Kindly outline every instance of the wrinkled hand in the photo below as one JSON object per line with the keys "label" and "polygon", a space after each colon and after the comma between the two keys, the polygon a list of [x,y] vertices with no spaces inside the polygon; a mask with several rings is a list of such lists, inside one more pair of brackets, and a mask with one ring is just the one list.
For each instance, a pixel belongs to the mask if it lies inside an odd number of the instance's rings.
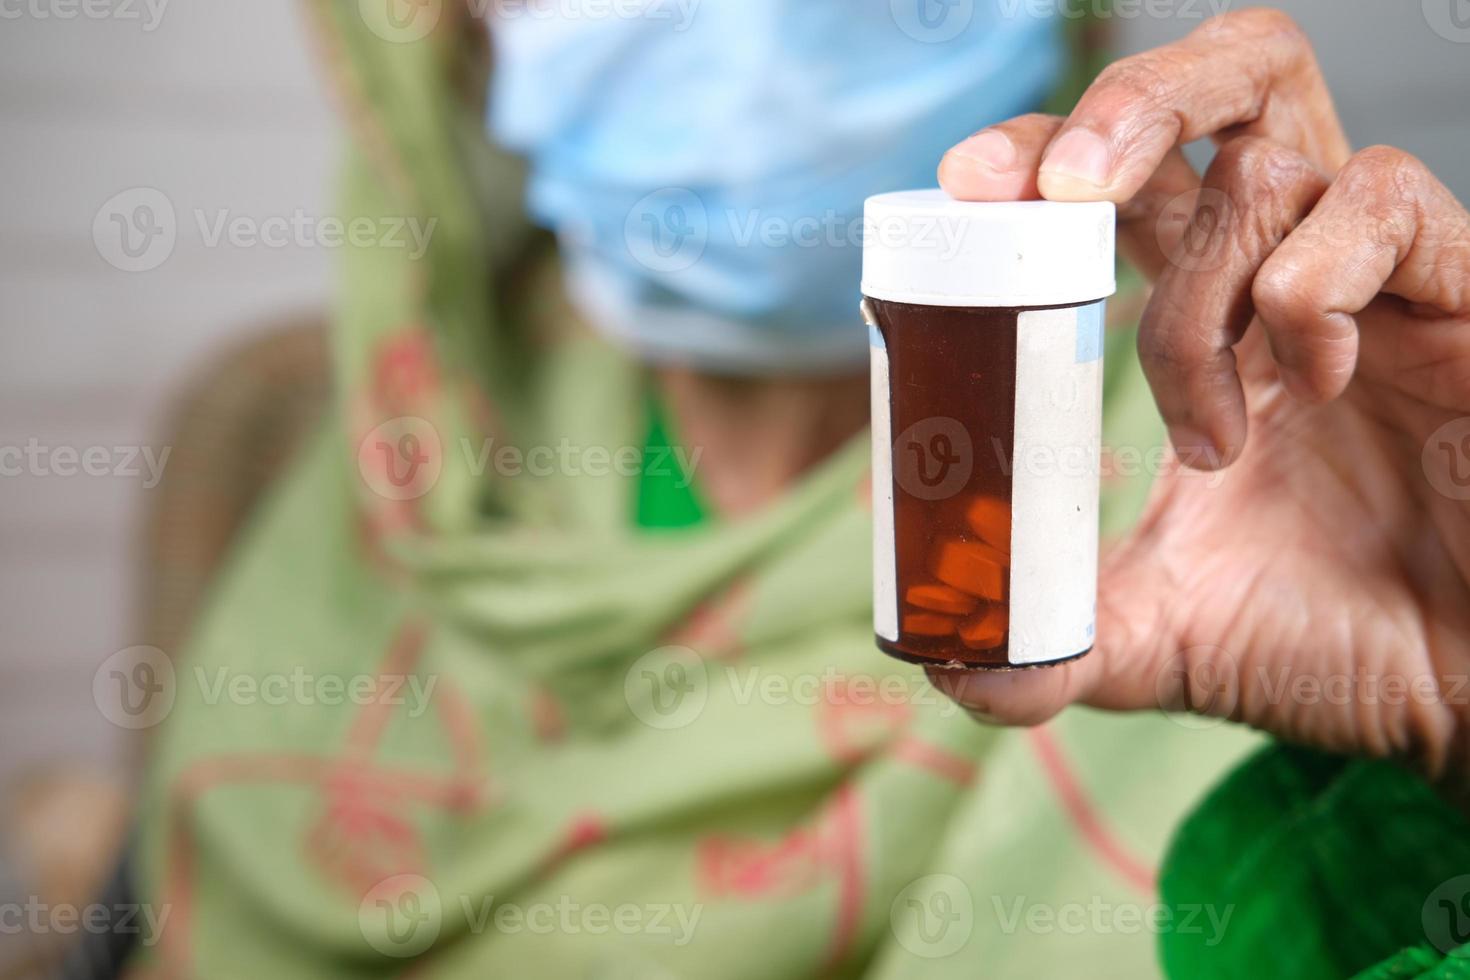
{"label": "wrinkled hand", "polygon": [[[1309,43],[1291,21],[1275,11],[1249,10],[1211,20],[1183,41],[1116,63],[1103,73],[1066,120],[1032,114],[987,129],[950,150],[940,166],[940,182],[955,197],[974,200],[1111,200],[1119,205],[1120,245],[1156,283],[1140,331],[1140,357],[1178,455],[1196,469],[1229,468],[1207,480],[1175,461],[1158,481],[1141,525],[1102,561],[1098,646],[1088,658],[1048,670],[939,675],[935,683],[966,706],[1003,724],[1038,724],[1073,701],[1111,709],[1187,709],[1241,721],[1292,740],[1344,752],[1405,758],[1435,777],[1470,779],[1470,388],[1470,215],[1416,158],[1381,146],[1352,154]],[[1179,146],[1209,136],[1220,149],[1201,182]]]}

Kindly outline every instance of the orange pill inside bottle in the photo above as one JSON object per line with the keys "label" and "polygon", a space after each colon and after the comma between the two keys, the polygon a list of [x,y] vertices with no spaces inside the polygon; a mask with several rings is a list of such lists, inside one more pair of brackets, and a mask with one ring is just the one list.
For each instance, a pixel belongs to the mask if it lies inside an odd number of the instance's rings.
{"label": "orange pill inside bottle", "polygon": [[1114,292],[1114,209],[1109,203],[959,203],[935,190],[880,195],[866,206],[862,309],[872,348],[874,539],[874,623],[878,647],[903,660],[956,669],[1037,667],[1081,657],[1093,647],[1095,628],[1104,300]]}

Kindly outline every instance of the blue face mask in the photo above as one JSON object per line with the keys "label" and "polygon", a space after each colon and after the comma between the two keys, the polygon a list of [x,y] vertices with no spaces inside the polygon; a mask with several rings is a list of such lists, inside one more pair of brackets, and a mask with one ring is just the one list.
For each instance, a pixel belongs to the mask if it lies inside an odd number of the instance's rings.
{"label": "blue face mask", "polygon": [[942,151],[980,127],[1035,107],[1057,77],[1062,52],[1053,23],[1025,12],[1036,4],[982,4],[972,0],[636,0],[594,5],[583,0],[557,15],[528,3],[493,20],[498,57],[490,124],[496,139],[530,159],[529,209],[561,239],[572,296],[592,322],[654,360],[676,361],[715,371],[768,373],[840,370],[866,363],[868,340],[854,309],[861,263],[863,200],[871,194],[932,184]]}

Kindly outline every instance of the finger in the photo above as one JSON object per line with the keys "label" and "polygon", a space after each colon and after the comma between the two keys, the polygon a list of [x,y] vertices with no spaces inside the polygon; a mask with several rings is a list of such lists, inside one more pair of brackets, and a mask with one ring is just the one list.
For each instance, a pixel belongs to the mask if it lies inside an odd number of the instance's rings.
{"label": "finger", "polygon": [[1118,62],[1107,68],[1087,91],[1044,155],[1037,184],[1043,196],[1053,200],[1110,200],[1121,203],[1136,195],[1173,147],[1209,136],[1257,135],[1269,138],[1302,154],[1327,174],[1334,173],[1350,154],[1348,143],[1310,44],[1291,19],[1277,10],[1253,9],[1216,17],[1180,41]]}
{"label": "finger", "polygon": [[[947,152],[939,165],[938,177],[941,187],[954,199],[970,201],[1009,201],[1038,199],[1037,172],[1043,153],[1064,120],[1059,117],[1033,113],[1012,119],[976,133]],[[1146,275],[1151,277],[1164,267],[1166,253],[1175,244],[1170,230],[1160,233],[1158,217],[1170,204],[1199,186],[1199,177],[1177,147],[1167,154],[1146,185],[1118,211],[1119,242],[1125,254]]]}
{"label": "finger", "polygon": [[1008,201],[1037,199],[1036,172],[1041,155],[1064,120],[1059,117],[1037,113],[1017,117],[987,128],[969,137],[948,151],[941,160],[938,172],[939,185],[954,199],[969,201]]}
{"label": "finger", "polygon": [[[1423,310],[1452,317],[1470,314],[1470,214],[1418,159],[1392,147],[1373,147],[1353,156],[1308,216],[1262,266],[1251,293],[1284,386],[1296,397],[1312,401],[1332,399],[1343,391],[1355,370],[1359,340],[1355,317],[1382,293],[1397,296]],[[1375,363],[1366,369],[1387,373],[1404,367],[1400,356],[1391,363]],[[1457,334],[1462,345],[1470,341],[1461,329]],[[1416,392],[1432,399],[1435,392]],[[1461,345],[1461,357],[1470,353]]]}
{"label": "finger", "polygon": [[1181,462],[1199,469],[1216,469],[1233,461],[1246,443],[1246,396],[1237,368],[1236,347],[1252,320],[1251,287],[1264,262],[1319,200],[1328,183],[1303,155],[1260,137],[1242,137],[1223,145],[1207,172],[1192,217],[1157,284],[1139,328],[1140,360]]}
{"label": "finger", "polygon": [[1149,557],[1150,544],[1139,536],[1123,551],[1110,555],[1101,572],[1098,606],[1097,646],[1091,653],[1074,661],[1039,669],[963,671],[929,670],[934,686],[985,722],[1026,727],[1041,724],[1071,704],[1080,703],[1112,710],[1140,710],[1159,706],[1158,679],[1176,645],[1171,627],[1164,620],[1158,596],[1168,594],[1166,584],[1159,580],[1158,563]]}

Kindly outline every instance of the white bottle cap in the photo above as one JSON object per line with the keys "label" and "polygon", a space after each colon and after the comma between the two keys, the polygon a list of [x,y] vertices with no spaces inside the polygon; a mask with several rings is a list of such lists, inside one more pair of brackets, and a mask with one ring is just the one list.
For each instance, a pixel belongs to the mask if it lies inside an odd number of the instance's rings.
{"label": "white bottle cap", "polygon": [[1116,291],[1114,259],[1115,207],[1109,202],[1066,203],[1043,201],[985,203],[956,201],[938,189],[890,193],[869,198],[865,204],[862,294],[869,298],[923,305],[990,308],[1074,305],[1106,298]]}

